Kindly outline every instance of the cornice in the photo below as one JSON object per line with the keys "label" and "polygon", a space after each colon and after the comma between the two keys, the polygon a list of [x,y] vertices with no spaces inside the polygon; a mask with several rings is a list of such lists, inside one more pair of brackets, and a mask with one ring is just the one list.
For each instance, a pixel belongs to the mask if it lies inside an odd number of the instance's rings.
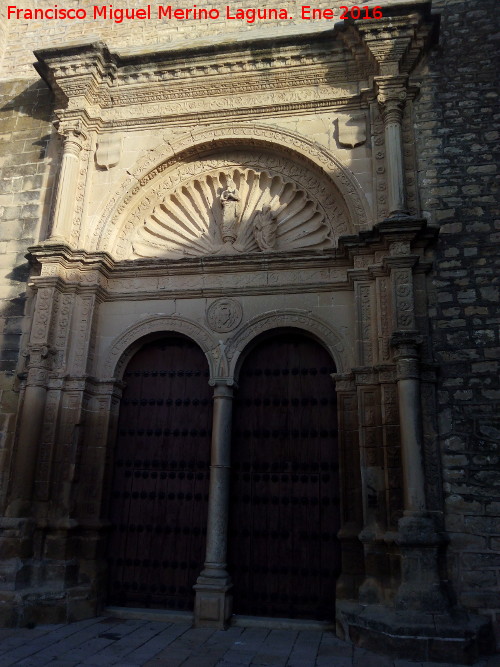
{"label": "cornice", "polygon": [[[99,116],[108,111],[114,116],[105,122],[131,123],[130,118],[120,118],[120,110],[131,116],[157,116],[177,116],[175,109],[162,109],[160,113],[139,111],[143,105],[160,105],[181,100],[221,99],[221,107],[229,106],[223,102],[239,96],[286,91],[290,98],[283,101],[288,112],[295,102],[293,91],[304,89],[331,88],[331,94],[320,95],[324,101],[347,97],[336,90],[352,82],[364,86],[375,77],[383,75],[407,75],[417,62],[435,25],[428,2],[390,7],[381,20],[342,21],[329,30],[287,31],[284,27],[281,35],[249,37],[203,42],[152,50],[118,50],[111,52],[104,43],[96,40],[36,50],[36,69],[54,91],[59,109],[80,110],[91,108],[90,116]],[[248,113],[238,102],[232,114]],[[274,99],[272,106],[274,111],[277,103]]]}
{"label": "cornice", "polygon": [[[57,265],[66,270],[79,271],[83,274],[98,273],[107,279],[125,279],[137,277],[165,277],[246,273],[334,269],[347,270],[347,281],[344,286],[360,279],[370,279],[382,271],[386,265],[414,264],[421,262],[426,271],[430,263],[421,259],[418,251],[430,244],[437,237],[437,230],[427,226],[425,219],[409,218],[386,220],[374,226],[372,230],[355,235],[340,237],[338,249],[309,252],[305,251],[219,256],[206,256],[178,259],[140,259],[116,261],[108,253],[100,251],[92,252],[70,249],[67,245],[56,243],[46,243],[30,247],[27,256],[33,266],[39,268],[48,265]],[[53,276],[47,274],[33,278],[37,282]],[[382,253],[383,257],[375,259],[375,253]],[[310,283],[303,289],[310,292]],[[361,257],[363,261],[354,260]]]}
{"label": "cornice", "polygon": [[[233,109],[228,105],[234,100],[226,98],[220,103],[218,110],[209,110],[201,108],[197,111],[188,112],[193,105],[191,100],[184,100],[174,104],[187,110],[178,110],[174,113],[169,108],[161,109],[157,103],[153,112],[148,115],[144,106],[113,108],[105,109],[101,114],[98,108],[80,112],[72,110],[58,111],[56,114],[59,120],[83,118],[88,130],[97,129],[101,131],[105,129],[139,129],[164,128],[173,126],[200,125],[210,125],[216,122],[223,122],[255,120],[256,115],[260,118],[272,118],[283,115],[316,113],[320,110],[325,112],[359,107],[366,104],[360,95],[336,97],[337,89],[331,88],[331,95],[335,99],[313,99],[300,102],[273,102],[272,94],[267,94],[267,102],[260,106],[258,100],[249,100],[247,105],[238,106],[239,99],[235,95]],[[218,99],[212,96],[212,100]]]}

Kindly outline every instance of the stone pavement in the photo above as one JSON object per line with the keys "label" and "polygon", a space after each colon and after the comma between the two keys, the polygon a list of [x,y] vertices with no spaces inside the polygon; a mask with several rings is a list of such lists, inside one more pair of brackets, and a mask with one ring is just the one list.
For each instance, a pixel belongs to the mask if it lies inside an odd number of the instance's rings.
{"label": "stone pavement", "polygon": [[[396,660],[374,654],[337,639],[332,633],[315,630],[269,629],[258,627],[232,627],[226,631],[207,629],[194,629],[187,623],[171,623],[143,620],[127,620],[110,617],[99,617],[71,624],[51,625],[40,625],[32,629],[0,629],[0,666],[21,665],[28,667],[72,667],[78,665],[93,667],[112,665],[123,667],[234,667],[414,667],[457,667],[450,664]],[[500,655],[478,661],[474,667],[500,667]]]}

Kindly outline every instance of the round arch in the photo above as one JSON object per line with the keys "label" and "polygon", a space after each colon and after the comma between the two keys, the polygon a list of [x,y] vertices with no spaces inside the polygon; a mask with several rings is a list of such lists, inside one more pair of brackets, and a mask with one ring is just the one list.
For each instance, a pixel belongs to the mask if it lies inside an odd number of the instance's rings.
{"label": "round arch", "polygon": [[166,316],[159,315],[148,317],[130,327],[118,336],[114,340],[102,354],[102,367],[98,358],[96,366],[103,368],[103,376],[121,379],[125,368],[129,361],[146,340],[170,334],[182,334],[197,344],[202,350],[207,358],[211,378],[214,377],[217,364],[213,351],[217,348],[217,343],[208,330],[197,323],[188,319],[175,316]]}
{"label": "round arch", "polygon": [[322,320],[306,311],[289,309],[282,311],[265,313],[252,319],[232,338],[227,347],[226,353],[229,363],[229,375],[237,379],[241,365],[247,353],[262,335],[267,333],[271,334],[280,329],[292,329],[308,335],[319,342],[327,351],[334,361],[338,373],[345,373],[353,366],[353,355],[343,337]]}
{"label": "round arch", "polygon": [[160,179],[163,172],[180,164],[185,160],[204,155],[226,148],[269,149],[282,156],[308,163],[312,167],[321,171],[331,182],[342,198],[349,213],[351,228],[351,232],[355,233],[369,228],[371,217],[370,207],[359,183],[353,173],[335,156],[326,148],[296,133],[270,125],[254,124],[241,124],[236,127],[222,126],[201,129],[184,135],[174,142],[165,141],[138,161],[120,187],[111,197],[98,215],[98,220],[89,243],[93,250],[110,251],[110,247],[122,220],[126,217],[141,198],[145,187]]}

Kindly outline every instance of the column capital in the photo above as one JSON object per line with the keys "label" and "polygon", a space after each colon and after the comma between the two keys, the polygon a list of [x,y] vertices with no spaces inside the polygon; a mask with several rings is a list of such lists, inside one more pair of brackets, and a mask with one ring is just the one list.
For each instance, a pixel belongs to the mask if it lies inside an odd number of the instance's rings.
{"label": "column capital", "polygon": [[237,386],[233,378],[213,378],[209,380],[209,386],[214,387],[214,397],[219,396],[223,396],[232,397],[234,390]]}
{"label": "column capital", "polygon": [[402,121],[404,108],[408,94],[407,92],[406,77],[375,77],[375,81],[377,88],[377,100],[380,106],[382,116],[384,124],[393,123],[401,125]]}
{"label": "column capital", "polygon": [[21,353],[25,358],[29,359],[29,366],[36,365],[45,364],[50,354],[55,354],[55,350],[48,345],[44,344],[31,344]]}
{"label": "column capital", "polygon": [[76,120],[60,121],[57,126],[57,131],[64,139],[64,152],[70,152],[74,148],[78,150],[78,152],[82,149],[84,143],[87,138],[82,121],[79,119]]}
{"label": "column capital", "polygon": [[75,136],[81,136],[86,139],[85,126],[84,121],[79,117],[69,117],[65,115],[59,115],[59,119],[54,121],[54,125],[55,125],[59,134],[64,137]]}
{"label": "column capital", "polygon": [[337,392],[352,392],[356,391],[355,377],[353,372],[348,373],[334,373],[330,374],[331,378],[335,383],[335,388]]}
{"label": "column capital", "polygon": [[390,343],[395,349],[395,357],[403,355],[418,355],[418,347],[423,343],[423,336],[416,330],[397,330],[392,334]]}
{"label": "column capital", "polygon": [[395,349],[394,357],[396,362],[397,370],[397,380],[403,380],[410,379],[417,380],[420,378],[419,357],[420,359],[419,347],[423,341],[423,337],[416,331],[395,331],[391,338],[391,344]]}

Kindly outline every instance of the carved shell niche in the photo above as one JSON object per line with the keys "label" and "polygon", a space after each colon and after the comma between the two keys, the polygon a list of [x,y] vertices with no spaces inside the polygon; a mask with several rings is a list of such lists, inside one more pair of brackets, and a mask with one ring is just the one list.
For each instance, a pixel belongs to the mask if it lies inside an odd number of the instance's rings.
{"label": "carved shell niche", "polygon": [[[217,168],[193,178],[179,186],[154,207],[139,226],[132,241],[133,252],[136,257],[161,257],[176,258],[217,254],[221,255],[273,251],[291,251],[301,249],[321,250],[333,247],[336,241],[334,231],[324,209],[319,202],[296,184],[282,175],[263,169],[248,167]],[[232,234],[229,239],[222,231],[228,227],[227,218],[229,206],[224,217],[223,193],[236,186],[237,202],[233,204]],[[267,219],[268,227],[273,227],[262,242],[262,229]]]}

